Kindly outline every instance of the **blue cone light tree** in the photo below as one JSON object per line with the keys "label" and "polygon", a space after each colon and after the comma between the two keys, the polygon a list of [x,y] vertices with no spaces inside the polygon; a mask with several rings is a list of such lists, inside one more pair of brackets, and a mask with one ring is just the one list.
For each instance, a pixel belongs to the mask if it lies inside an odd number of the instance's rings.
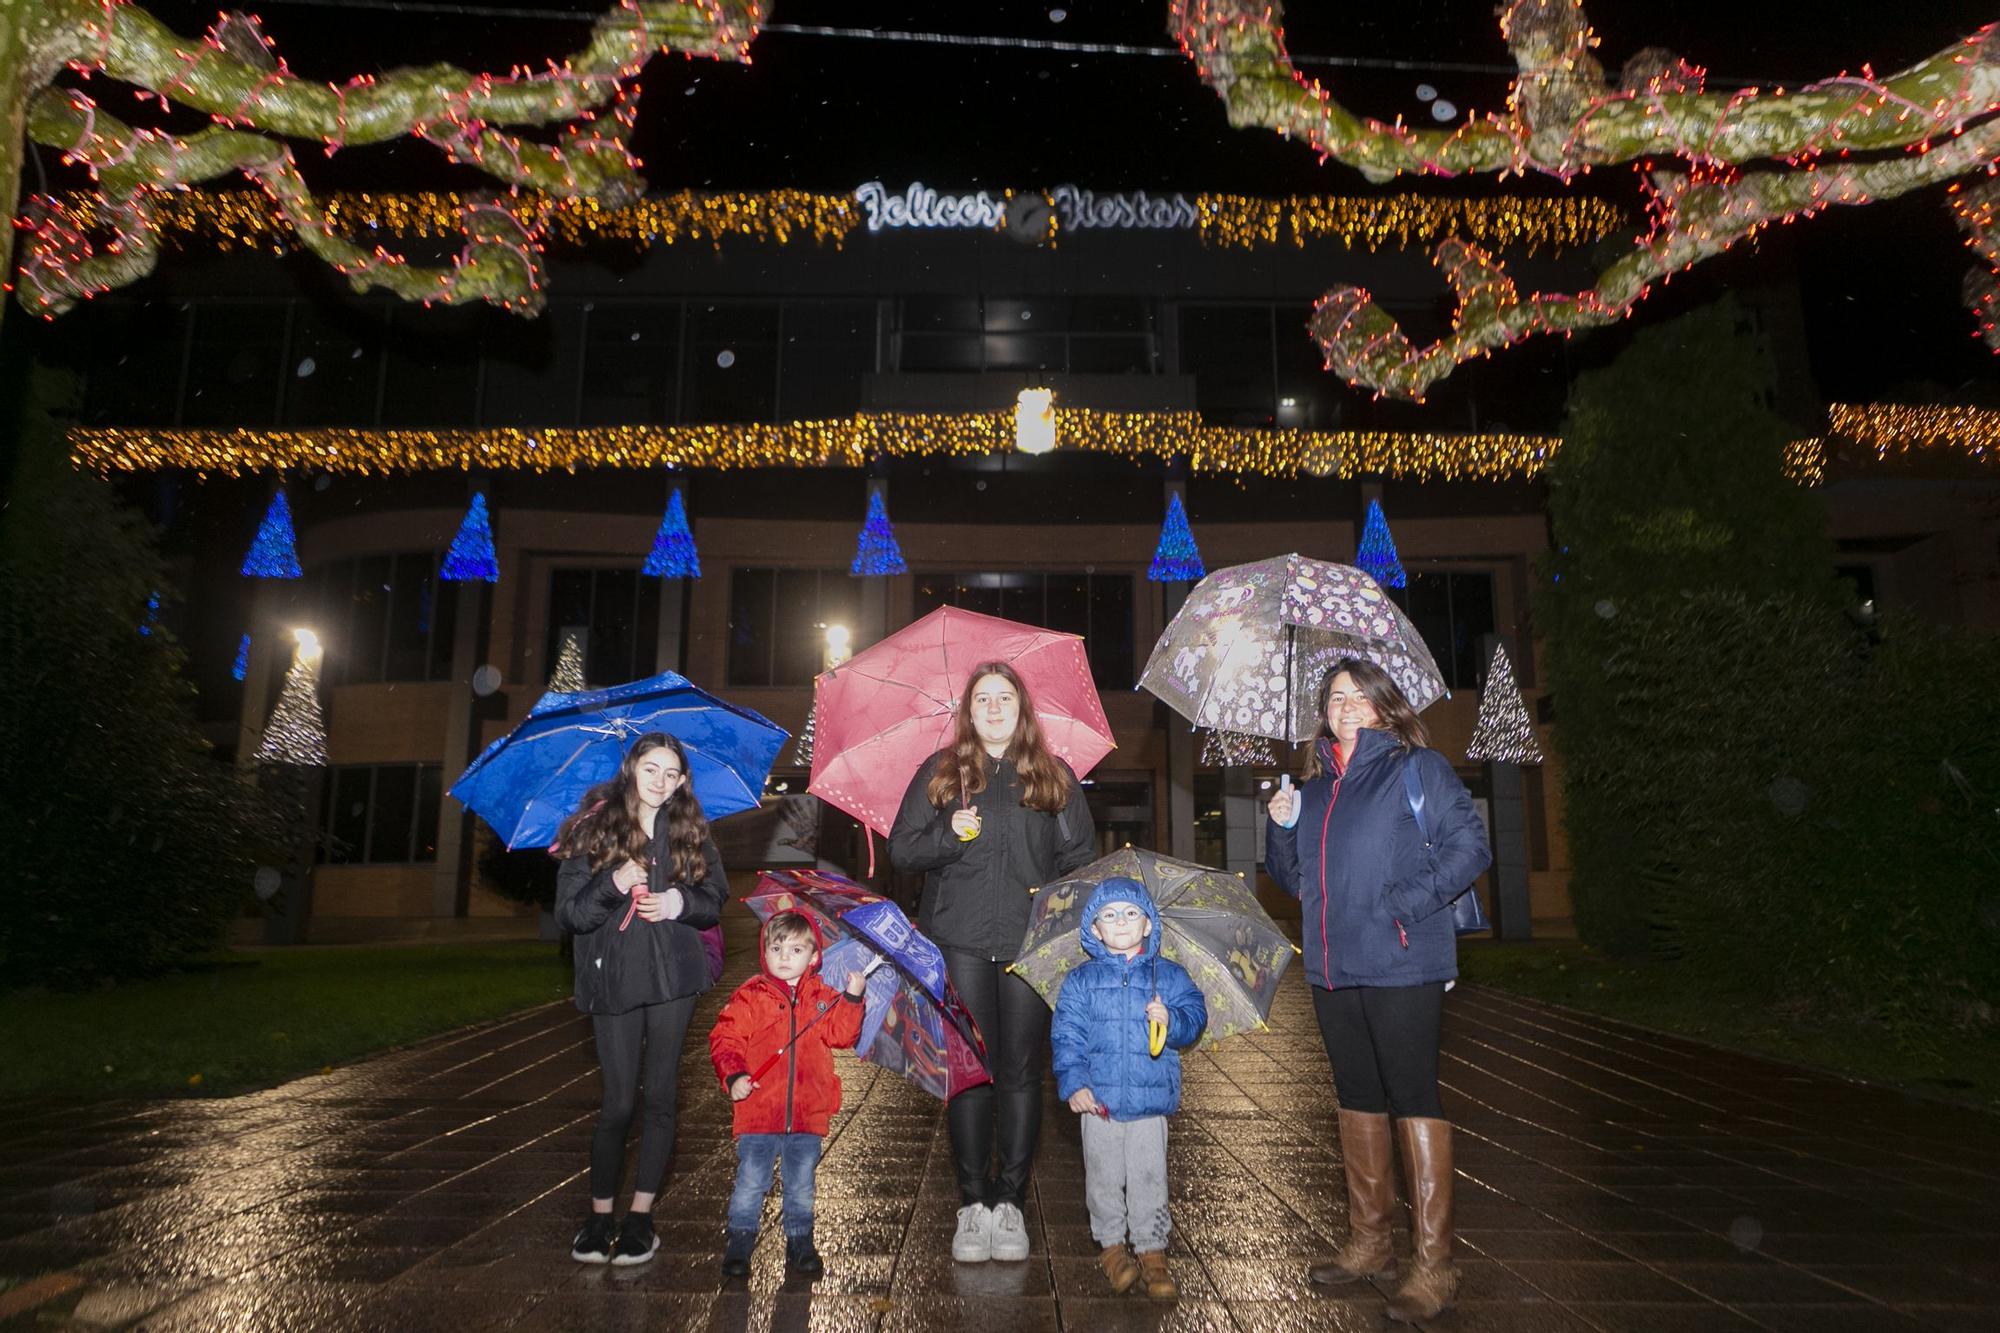
{"label": "blue cone light tree", "polygon": [[1364,530],[1357,554],[1355,564],[1383,587],[1400,588],[1407,586],[1407,575],[1401,563],[1384,514],[1379,501],[1370,500],[1367,509]]}
{"label": "blue cone light tree", "polygon": [[498,582],[499,573],[486,501],[482,491],[476,494],[450,546],[442,565],[439,577],[445,581],[475,581]]}
{"label": "blue cone light tree", "polygon": [[241,573],[247,577],[279,579],[298,579],[304,576],[297,556],[294,524],[285,492],[281,488],[274,494],[241,568]]}
{"label": "blue cone light tree", "polygon": [[885,576],[906,573],[907,566],[893,531],[882,495],[871,494],[866,517],[857,542],[856,553],[850,567],[850,574],[857,577]]}
{"label": "blue cone light tree", "polygon": [[681,491],[674,490],[644,567],[646,576],[669,578],[701,578],[701,567],[686,513]]}
{"label": "blue cone light tree", "polygon": [[1191,531],[1181,496],[1176,492],[1170,496],[1169,506],[1148,573],[1149,580],[1159,582],[1196,581],[1205,576],[1205,567]]}

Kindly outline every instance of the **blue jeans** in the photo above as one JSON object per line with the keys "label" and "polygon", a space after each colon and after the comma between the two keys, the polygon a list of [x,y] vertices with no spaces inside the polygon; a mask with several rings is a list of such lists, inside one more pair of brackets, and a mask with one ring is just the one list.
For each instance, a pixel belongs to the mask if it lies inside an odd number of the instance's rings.
{"label": "blue jeans", "polygon": [[739,1166],[728,1208],[727,1225],[731,1231],[757,1231],[765,1197],[771,1187],[773,1162],[782,1162],[782,1217],[784,1234],[789,1237],[810,1235],[813,1229],[815,1175],[823,1147],[822,1136],[806,1133],[739,1134],[736,1139]]}

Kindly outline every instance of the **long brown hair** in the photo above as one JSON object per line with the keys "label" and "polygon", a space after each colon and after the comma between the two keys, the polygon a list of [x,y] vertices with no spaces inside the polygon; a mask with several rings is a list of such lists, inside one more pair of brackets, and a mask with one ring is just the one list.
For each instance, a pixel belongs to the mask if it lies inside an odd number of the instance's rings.
{"label": "long brown hair", "polygon": [[1019,720],[1003,759],[1013,765],[1023,784],[1023,806],[1053,814],[1065,807],[1071,795],[1069,770],[1049,751],[1038,726],[1028,689],[1011,665],[1001,660],[976,665],[968,676],[955,716],[952,744],[939,755],[926,790],[931,805],[942,810],[955,802],[965,804],[985,788],[987,753],[972,720],[973,692],[981,678],[997,675],[1009,683],[1019,699]]}
{"label": "long brown hair", "polygon": [[672,734],[657,732],[642,736],[630,747],[615,777],[587,791],[578,808],[563,824],[556,838],[556,854],[561,857],[586,856],[593,873],[623,859],[645,864],[651,840],[641,824],[636,784],[637,769],[646,755],[661,748],[669,751],[680,764],[684,778],[662,808],[667,830],[665,841],[673,881],[690,884],[705,878],[707,867],[704,850],[709,825],[693,792],[691,772],[683,746]]}
{"label": "long brown hair", "polygon": [[1319,741],[1331,738],[1332,733],[1326,719],[1327,702],[1335,680],[1341,673],[1346,672],[1373,706],[1384,729],[1390,732],[1405,751],[1428,747],[1430,739],[1426,728],[1388,673],[1371,661],[1361,658],[1344,658],[1337,661],[1326,671],[1317,693],[1319,727],[1307,755],[1305,774],[1307,781],[1320,776],[1323,771]]}

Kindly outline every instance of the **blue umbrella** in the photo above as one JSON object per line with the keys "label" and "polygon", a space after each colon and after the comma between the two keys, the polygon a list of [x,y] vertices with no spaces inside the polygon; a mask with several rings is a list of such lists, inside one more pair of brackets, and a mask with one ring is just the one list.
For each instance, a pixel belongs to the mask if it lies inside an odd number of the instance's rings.
{"label": "blue umbrella", "polygon": [[516,729],[487,748],[460,776],[449,793],[482,816],[509,847],[547,846],[590,788],[614,776],[634,739],[656,731],[674,735],[686,751],[694,794],[711,820],[758,806],[767,777],[789,733],[757,713],[725,702],[671,671],[609,689],[545,694]]}

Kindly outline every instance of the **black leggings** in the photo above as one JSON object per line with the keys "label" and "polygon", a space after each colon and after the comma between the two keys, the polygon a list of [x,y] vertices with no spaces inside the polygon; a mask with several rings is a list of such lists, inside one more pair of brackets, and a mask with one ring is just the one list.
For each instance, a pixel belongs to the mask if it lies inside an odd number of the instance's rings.
{"label": "black leggings", "polygon": [[603,1083],[602,1104],[592,1140],[590,1159],[590,1188],[593,1199],[615,1198],[622,1174],[626,1139],[640,1096],[643,1060],[644,1111],[634,1193],[658,1193],[674,1143],[676,1124],[677,1072],[683,1044],[698,997],[689,997],[646,1005],[620,1014],[591,1016]]}
{"label": "black leggings", "polygon": [[[985,1041],[993,1083],[964,1091],[950,1101],[947,1116],[956,1174],[963,1203],[1023,1205],[1041,1122],[1047,1041],[1051,1023],[1050,1008],[1029,984],[1006,971],[1008,964],[960,950],[944,948],[948,974]],[[988,1180],[989,1165],[998,1141],[998,1177]]]}
{"label": "black leggings", "polygon": [[1439,1051],[1444,983],[1405,987],[1311,988],[1316,1015],[1335,1079],[1340,1106],[1345,1110],[1444,1119],[1438,1084]]}

